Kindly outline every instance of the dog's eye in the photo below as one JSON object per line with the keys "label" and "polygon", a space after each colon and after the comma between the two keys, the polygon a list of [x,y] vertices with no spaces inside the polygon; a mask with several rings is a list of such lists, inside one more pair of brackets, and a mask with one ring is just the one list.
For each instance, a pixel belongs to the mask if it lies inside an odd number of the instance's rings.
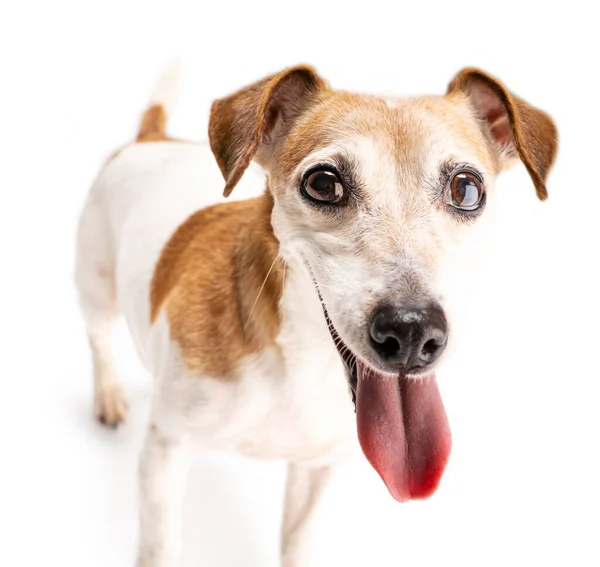
{"label": "dog's eye", "polygon": [[344,189],[341,182],[335,173],[325,170],[320,170],[312,173],[305,179],[302,185],[303,191],[307,197],[314,201],[325,203],[335,203],[340,201],[344,195]]}
{"label": "dog's eye", "polygon": [[454,175],[450,183],[450,197],[449,204],[459,209],[466,210],[473,210],[477,209],[481,202],[484,193],[481,180],[478,176],[471,172],[467,171],[460,171]]}

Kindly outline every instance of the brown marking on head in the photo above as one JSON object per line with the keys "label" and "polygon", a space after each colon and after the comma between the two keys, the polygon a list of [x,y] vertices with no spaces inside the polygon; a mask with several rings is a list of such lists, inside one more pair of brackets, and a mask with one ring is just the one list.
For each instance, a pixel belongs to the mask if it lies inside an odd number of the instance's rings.
{"label": "brown marking on head", "polygon": [[[284,180],[290,177],[296,168],[308,154],[336,143],[341,145],[350,139],[357,137],[369,138],[374,140],[408,170],[414,172],[415,177],[422,166],[422,141],[436,129],[448,131],[477,154],[480,160],[492,167],[491,158],[477,122],[464,108],[457,108],[456,104],[444,97],[434,96],[412,97],[395,101],[397,106],[391,106],[381,97],[330,90],[322,96],[295,124],[289,135],[277,149],[271,170],[273,180]],[[426,115],[429,121],[421,120]]]}
{"label": "brown marking on head", "polygon": [[496,153],[506,152],[507,157],[519,157],[525,166],[533,182],[539,199],[544,201],[547,197],[546,180],[556,156],[558,143],[558,133],[553,121],[547,114],[514,95],[498,80],[478,69],[468,68],[459,72],[450,83],[448,89],[448,96],[459,95],[466,96],[476,115],[482,122],[490,143]]}
{"label": "brown marking on head", "polygon": [[278,244],[273,234],[270,219],[273,202],[269,193],[258,198],[216,205],[196,212],[181,225],[165,246],[156,268],[151,285],[151,321],[155,321],[161,311],[165,310],[168,317],[172,337],[179,345],[185,363],[190,370],[217,378],[233,377],[243,357],[259,352],[273,344],[279,328],[278,305],[283,285],[283,264],[278,258]]}

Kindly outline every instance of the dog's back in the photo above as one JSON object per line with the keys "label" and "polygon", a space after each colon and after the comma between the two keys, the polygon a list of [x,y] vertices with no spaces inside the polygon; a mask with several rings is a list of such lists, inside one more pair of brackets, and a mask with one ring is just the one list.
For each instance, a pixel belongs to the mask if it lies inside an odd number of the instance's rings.
{"label": "dog's back", "polygon": [[150,321],[148,298],[151,277],[162,248],[175,229],[194,211],[209,204],[209,195],[218,194],[219,173],[208,149],[200,145],[164,141],[147,144],[135,144],[125,149],[107,164],[92,187],[80,224],[77,278],[79,287],[92,265],[111,279],[119,310],[125,317],[136,345],[146,365],[150,363],[146,356],[146,345]]}
{"label": "dog's back", "polygon": [[[118,315],[124,315],[140,357],[149,371],[153,373],[160,353],[150,346],[153,342],[149,300],[151,280],[161,252],[170,236],[194,211],[224,200],[221,196],[223,180],[208,144],[174,140],[166,135],[166,122],[176,94],[178,79],[177,69],[170,67],[160,78],[150,99],[149,106],[142,116],[136,141],[122,148],[109,159],[93,184],[83,210],[78,228],[75,276],[81,305],[97,368],[107,366],[98,360],[109,346],[103,344]],[[115,394],[95,396],[98,401],[108,397],[108,405],[97,401],[97,411],[100,418],[114,424],[122,419],[125,408],[119,388],[111,376],[104,372],[96,381],[96,389],[107,389]],[[260,192],[265,181],[255,173],[251,173],[244,180],[236,198],[252,196]]]}

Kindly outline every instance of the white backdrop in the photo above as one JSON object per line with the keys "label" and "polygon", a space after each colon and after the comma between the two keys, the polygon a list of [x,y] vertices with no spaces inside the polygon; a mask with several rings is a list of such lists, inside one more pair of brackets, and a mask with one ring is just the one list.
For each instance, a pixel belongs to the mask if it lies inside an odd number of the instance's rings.
{"label": "white backdrop", "polygon": [[[339,473],[320,515],[315,565],[469,566],[600,565],[600,451],[598,258],[600,211],[597,18],[584,4],[505,2],[344,2],[135,2],[128,0],[72,1],[2,3],[0,42],[0,292],[0,566],[132,567],[136,540],[136,465],[151,384],[133,355],[126,332],[120,333],[119,350],[132,410],[126,424],[116,432],[104,430],[92,420],[90,359],[72,283],[74,229],[87,190],[106,156],[133,135],[153,82],[166,60],[179,55],[184,63],[183,97],[169,130],[176,136],[204,139],[210,100],[295,62],[312,63],[335,87],[382,93],[442,93],[451,76],[462,66],[477,65],[502,79],[514,92],[553,114],[562,137],[558,161],[549,181],[550,200],[540,204],[522,165],[501,177],[497,233],[482,286],[473,290],[479,303],[468,340],[439,377],[453,432],[454,448],[441,488],[431,500],[400,505],[393,502],[377,475],[361,460]],[[225,456],[199,457],[191,476],[185,513],[185,567],[275,567],[282,484],[282,465],[244,462]]]}

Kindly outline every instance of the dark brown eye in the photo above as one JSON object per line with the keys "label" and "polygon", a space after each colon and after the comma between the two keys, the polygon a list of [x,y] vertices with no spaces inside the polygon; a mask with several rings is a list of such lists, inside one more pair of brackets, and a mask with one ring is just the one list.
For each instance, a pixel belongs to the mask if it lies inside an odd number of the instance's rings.
{"label": "dark brown eye", "polygon": [[473,173],[466,171],[462,171],[455,174],[450,183],[450,197],[449,204],[459,209],[466,210],[476,210],[481,203],[482,199],[484,193],[482,183],[479,177]]}
{"label": "dark brown eye", "polygon": [[312,173],[307,177],[303,183],[303,191],[311,200],[324,203],[335,203],[340,201],[344,195],[344,189],[341,182],[335,173],[327,170],[320,170]]}

